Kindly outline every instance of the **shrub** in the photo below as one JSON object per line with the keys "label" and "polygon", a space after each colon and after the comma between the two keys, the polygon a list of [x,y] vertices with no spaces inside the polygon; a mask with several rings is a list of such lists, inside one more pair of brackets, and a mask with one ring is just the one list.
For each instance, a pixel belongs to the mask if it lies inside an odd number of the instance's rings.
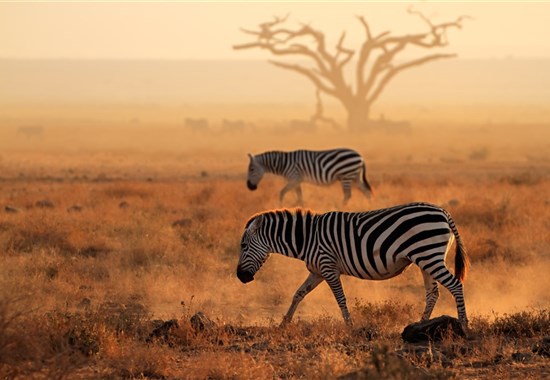
{"label": "shrub", "polygon": [[495,334],[504,334],[504,335],[516,338],[523,337],[532,337],[550,334],[550,309],[540,309],[532,312],[523,311],[511,314],[505,314],[502,316],[496,316],[495,320],[490,326],[490,331]]}
{"label": "shrub", "polygon": [[374,334],[381,333],[386,335],[397,332],[401,327],[418,319],[418,316],[415,309],[412,305],[389,300],[379,303],[364,302],[357,298],[352,306],[352,314],[356,322],[369,327]]}
{"label": "shrub", "polygon": [[13,231],[7,240],[6,245],[7,250],[17,253],[29,253],[36,249],[52,249],[60,253],[67,254],[71,254],[75,252],[75,248],[69,242],[67,233],[45,226],[40,226],[36,225],[31,228],[18,228]]}

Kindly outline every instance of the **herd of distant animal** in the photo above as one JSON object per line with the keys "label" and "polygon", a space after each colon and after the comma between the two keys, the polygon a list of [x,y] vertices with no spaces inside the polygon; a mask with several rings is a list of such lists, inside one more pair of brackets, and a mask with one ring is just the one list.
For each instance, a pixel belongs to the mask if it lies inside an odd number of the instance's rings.
{"label": "herd of distant animal", "polygon": [[[384,280],[397,276],[413,263],[419,267],[424,278],[426,304],[421,320],[429,320],[439,296],[438,284],[448,289],[455,299],[459,321],[464,329],[468,325],[462,284],[469,266],[469,260],[452,216],[441,207],[427,203],[410,203],[387,208],[363,212],[332,211],[325,213],[316,213],[302,208],[265,211],[252,216],[246,224],[241,240],[240,255],[237,268],[237,276],[244,284],[251,281],[272,252],[303,260],[310,274],[295,293],[290,306],[281,324],[285,325],[291,321],[298,305],[304,297],[325,280],[328,284],[348,325],[352,323],[340,277],[346,275],[369,280]],[[288,184],[278,193],[281,203],[288,191],[295,190],[299,204],[304,203],[300,184],[305,181],[320,185],[328,185],[340,181],[344,194],[344,205],[351,198],[351,184],[356,184],[369,199],[374,192],[366,177],[366,165],[360,154],[350,149],[342,148],[322,151],[299,150],[290,152],[274,151],[249,156],[247,185],[250,190],[256,190],[265,172],[285,177]],[[456,239],[455,270],[453,275],[444,263],[451,246]]]}

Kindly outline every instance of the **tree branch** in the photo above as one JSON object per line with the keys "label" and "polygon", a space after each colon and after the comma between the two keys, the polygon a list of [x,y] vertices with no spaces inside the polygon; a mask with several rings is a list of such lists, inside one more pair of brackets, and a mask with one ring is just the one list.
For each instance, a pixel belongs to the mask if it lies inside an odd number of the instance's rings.
{"label": "tree branch", "polygon": [[368,97],[367,102],[370,103],[374,102],[379,96],[382,91],[389,81],[398,73],[402,71],[412,67],[421,65],[430,61],[446,58],[451,58],[456,56],[456,54],[434,54],[413,60],[391,68],[384,76],[381,81],[377,84],[376,88],[370,96]]}
{"label": "tree branch", "polygon": [[[430,33],[425,33],[422,38],[421,34],[414,36],[418,38],[417,43],[420,46],[426,47],[445,46],[449,43],[446,38],[446,32],[448,28],[455,27],[461,30],[462,26],[462,21],[471,17],[464,15],[458,17],[455,21],[437,24],[433,24],[429,18],[425,16],[422,12],[414,10],[411,5],[408,9],[408,13],[419,16],[430,28]],[[424,39],[431,36],[433,38],[431,42],[424,41]]]}
{"label": "tree branch", "polygon": [[355,53],[355,51],[350,49],[344,48],[343,46],[343,42],[345,38],[346,33],[344,31],[341,36],[337,45],[337,54],[335,58],[338,61],[338,57],[339,53],[342,53],[346,55],[339,64],[338,62],[337,63],[337,65],[341,68],[347,64],[351,59]]}
{"label": "tree branch", "polygon": [[332,96],[336,96],[336,90],[327,86],[327,85],[323,83],[322,79],[317,76],[313,73],[311,69],[306,68],[297,64],[291,64],[269,60],[270,63],[274,65],[285,69],[290,70],[297,72],[311,80],[318,89]]}
{"label": "tree branch", "polygon": [[240,50],[253,48],[257,48],[269,50],[273,55],[301,55],[306,56],[314,60],[317,65],[319,69],[326,77],[330,77],[330,71],[329,69],[316,53],[304,45],[300,44],[293,44],[284,48],[280,48],[271,43],[263,42],[257,41],[259,42],[254,42],[236,45],[232,46],[234,50]]}
{"label": "tree branch", "polygon": [[366,83],[365,74],[365,68],[373,50],[378,47],[385,51],[386,51],[385,45],[380,45],[378,41],[390,33],[388,30],[374,37],[372,35],[369,26],[363,16],[358,16],[358,18],[365,30],[366,36],[365,40],[361,47],[358,60],[356,67],[356,85],[357,87],[356,92],[360,98],[364,97],[368,89],[365,90],[364,83]]}
{"label": "tree branch", "polygon": [[321,93],[319,89],[316,89],[316,100],[317,98],[316,110],[314,114],[312,115],[310,119],[311,123],[316,124],[318,120],[329,124],[335,129],[341,129],[340,125],[333,119],[328,117],[324,116],[324,109],[321,97]]}

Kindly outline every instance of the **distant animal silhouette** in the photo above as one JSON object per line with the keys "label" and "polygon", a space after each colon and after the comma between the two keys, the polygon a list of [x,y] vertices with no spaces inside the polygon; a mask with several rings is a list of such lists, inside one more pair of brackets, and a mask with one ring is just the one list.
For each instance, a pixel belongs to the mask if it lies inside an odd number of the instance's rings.
{"label": "distant animal silhouette", "polygon": [[246,130],[247,126],[247,123],[242,120],[233,120],[223,119],[222,122],[221,128],[221,132],[228,133],[242,133]]}
{"label": "distant animal silhouette", "polygon": [[188,130],[194,133],[201,133],[208,132],[209,130],[209,124],[207,119],[203,118],[193,119],[195,118],[185,118],[185,120],[184,127]]}
{"label": "distant animal silhouette", "polygon": [[40,137],[40,139],[43,135],[44,131],[42,126],[35,126],[32,125],[28,126],[19,126],[17,129],[17,134],[20,135],[24,135],[28,138],[35,137]]}

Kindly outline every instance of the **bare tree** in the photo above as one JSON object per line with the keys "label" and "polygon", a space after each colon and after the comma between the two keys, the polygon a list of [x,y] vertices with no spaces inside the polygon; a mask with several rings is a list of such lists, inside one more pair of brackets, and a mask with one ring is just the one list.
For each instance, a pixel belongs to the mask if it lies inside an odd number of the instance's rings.
{"label": "bare tree", "polygon": [[[294,30],[282,26],[289,16],[283,18],[275,17],[272,21],[259,24],[259,30],[241,29],[245,33],[256,37],[255,41],[232,46],[236,50],[257,48],[266,50],[276,56],[290,56],[304,58],[310,65],[269,60],[273,65],[296,72],[308,78],[320,92],[333,97],[340,101],[347,113],[347,125],[350,131],[361,131],[367,126],[372,105],[379,97],[381,93],[395,75],[407,69],[440,59],[455,57],[455,54],[434,53],[408,60],[398,61],[396,56],[410,46],[428,49],[446,47],[448,43],[446,32],[450,28],[461,28],[465,16],[459,17],[456,21],[435,24],[420,12],[409,9],[409,13],[420,17],[428,25],[428,32],[395,36],[389,31],[374,35],[365,19],[361,16],[357,17],[364,29],[365,37],[360,47],[354,50],[344,46],[346,32],[342,33],[334,49],[327,48],[324,34],[308,25],[302,25]],[[345,68],[351,61],[355,66],[351,78],[346,78]]]}

